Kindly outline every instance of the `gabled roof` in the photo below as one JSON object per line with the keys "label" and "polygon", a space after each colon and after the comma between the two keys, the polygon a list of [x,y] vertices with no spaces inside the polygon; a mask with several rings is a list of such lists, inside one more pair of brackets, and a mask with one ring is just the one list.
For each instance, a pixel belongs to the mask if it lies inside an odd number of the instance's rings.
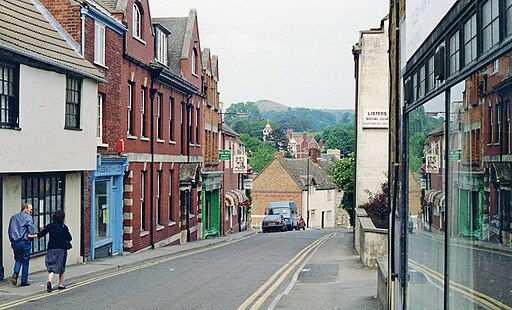
{"label": "gabled roof", "polygon": [[123,13],[123,15],[126,11],[126,7],[128,3],[128,0],[101,0],[105,6],[106,6],[114,13]]}
{"label": "gabled roof", "polygon": [[186,17],[176,17],[174,18],[156,18],[152,19],[153,23],[159,24],[168,29],[171,33],[168,38],[168,64],[170,69],[172,73],[176,75],[181,76],[181,65],[180,61],[183,48],[183,43],[185,35],[186,27],[188,20]]}
{"label": "gabled roof", "polygon": [[211,67],[208,66],[212,63],[210,63],[210,49],[208,48],[204,48],[202,52],[202,69],[207,71],[211,76]]}
{"label": "gabled roof", "polygon": [[211,63],[212,69],[212,75],[217,81],[219,80],[218,63],[218,56],[216,55],[212,55]]}
{"label": "gabled roof", "polygon": [[[44,63],[51,66],[92,78],[96,80],[103,81],[103,74],[98,71],[91,63],[86,60],[69,45],[64,38],[67,34],[60,28],[61,34],[50,22],[51,16],[38,0],[2,0],[0,3],[0,48]],[[70,36],[66,38],[70,41]]]}
{"label": "gabled roof", "polygon": [[307,190],[308,178],[308,160],[309,162],[309,180],[316,183],[316,188],[320,190],[331,189],[335,189],[336,186],[331,177],[328,173],[316,164],[311,161],[308,158],[300,159],[278,158],[280,159],[277,159],[280,163],[290,175],[299,185],[303,190]]}
{"label": "gabled roof", "polygon": [[188,17],[152,18],[152,23],[159,24],[168,29],[171,33],[168,40],[168,61],[171,71],[175,74],[181,76],[181,64],[180,60],[184,59],[188,59],[190,47],[191,43],[197,14],[195,9],[191,9]]}
{"label": "gabled roof", "polygon": [[221,126],[221,130],[225,132],[235,136],[239,136],[240,135],[229,126],[225,123],[222,123]]}

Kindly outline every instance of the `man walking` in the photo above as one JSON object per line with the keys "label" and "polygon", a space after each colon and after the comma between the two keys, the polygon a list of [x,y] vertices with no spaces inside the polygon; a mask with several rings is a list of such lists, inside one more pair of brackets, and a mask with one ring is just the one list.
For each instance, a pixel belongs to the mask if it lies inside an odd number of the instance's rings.
{"label": "man walking", "polygon": [[24,203],[21,208],[21,212],[11,217],[10,219],[8,231],[9,237],[14,254],[15,261],[14,272],[11,278],[11,282],[13,285],[17,285],[17,280],[20,269],[22,268],[21,282],[20,286],[29,286],[28,280],[29,264],[32,243],[30,239],[35,238],[33,224],[32,213],[33,209],[32,205],[28,203]]}

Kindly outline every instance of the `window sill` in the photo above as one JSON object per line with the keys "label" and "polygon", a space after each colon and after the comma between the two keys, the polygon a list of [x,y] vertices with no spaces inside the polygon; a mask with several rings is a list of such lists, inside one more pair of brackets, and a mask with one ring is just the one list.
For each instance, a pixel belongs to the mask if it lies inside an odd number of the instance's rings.
{"label": "window sill", "polygon": [[133,35],[132,37],[136,40],[145,45],[146,45],[146,42],[137,36]]}
{"label": "window sill", "polygon": [[144,230],[140,232],[140,237],[141,237],[149,235],[149,232]]}
{"label": "window sill", "polygon": [[99,143],[98,142],[97,147],[104,148],[108,148],[109,145],[104,143]]}
{"label": "window sill", "polygon": [[201,147],[201,144],[195,144],[196,147]]}
{"label": "window sill", "polygon": [[78,131],[82,131],[82,129],[80,128],[66,127],[64,127],[65,130]]}
{"label": "window sill", "polygon": [[98,66],[104,69],[109,69],[105,64],[97,63],[99,62],[94,62],[94,65]]}
{"label": "window sill", "polygon": [[171,220],[168,224],[169,227],[172,226],[176,225],[176,222],[172,221]]}
{"label": "window sill", "polygon": [[164,143],[165,141],[166,140],[158,139],[155,141],[158,143]]}
{"label": "window sill", "polygon": [[164,229],[164,226],[160,225],[157,225],[156,230],[156,231],[160,231],[160,230]]}
{"label": "window sill", "polygon": [[0,125],[0,129],[9,129],[14,130],[21,131],[21,128],[16,126],[6,125]]}
{"label": "window sill", "polygon": [[200,77],[195,73],[193,71],[192,75],[198,78]]}
{"label": "window sill", "polygon": [[176,145],[176,141],[170,140],[169,143],[175,145]]}
{"label": "window sill", "polygon": [[129,135],[128,134],[127,139],[133,140],[137,140],[137,137],[135,136]]}
{"label": "window sill", "polygon": [[149,141],[150,139],[146,137],[141,137],[140,140],[143,141]]}
{"label": "window sill", "polygon": [[195,217],[196,216],[192,213],[189,214],[189,219],[191,219]]}

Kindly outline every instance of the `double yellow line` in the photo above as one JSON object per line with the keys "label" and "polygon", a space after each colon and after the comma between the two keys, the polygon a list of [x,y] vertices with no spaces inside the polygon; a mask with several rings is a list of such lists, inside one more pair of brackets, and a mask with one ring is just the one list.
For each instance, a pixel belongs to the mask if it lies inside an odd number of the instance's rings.
{"label": "double yellow line", "polygon": [[[493,310],[512,310],[512,307],[509,306],[489,296],[458,283],[450,280],[449,286],[450,290],[456,291],[462,295],[483,305]],[[433,279],[441,283],[441,286],[444,282],[444,277],[442,274],[419,263],[409,259],[409,265],[413,267],[417,270],[423,273],[429,275]]]}
{"label": "double yellow line", "polygon": [[[307,256],[311,252],[316,248],[322,245],[326,241],[334,235],[332,234],[328,234],[317,240],[305,248],[284,265],[277,271],[257,290],[241,305],[239,306],[237,310],[246,310],[252,304],[251,310],[257,310],[279,286],[283,282],[290,272],[298,266]],[[258,300],[258,296],[260,296]]]}

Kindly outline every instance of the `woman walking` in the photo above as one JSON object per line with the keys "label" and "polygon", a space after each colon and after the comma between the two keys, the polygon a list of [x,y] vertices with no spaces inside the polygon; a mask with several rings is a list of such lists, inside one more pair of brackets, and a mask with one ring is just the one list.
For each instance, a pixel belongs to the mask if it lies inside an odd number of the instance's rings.
{"label": "woman walking", "polygon": [[38,238],[44,237],[45,235],[49,234],[49,239],[47,253],[45,260],[45,264],[48,271],[47,291],[52,292],[52,280],[55,273],[59,274],[59,280],[58,289],[60,290],[65,289],[64,283],[64,275],[67,257],[67,251],[70,247],[70,242],[72,238],[68,228],[64,223],[65,215],[63,211],[59,210],[54,213],[52,222],[44,227],[44,229],[37,234]]}

